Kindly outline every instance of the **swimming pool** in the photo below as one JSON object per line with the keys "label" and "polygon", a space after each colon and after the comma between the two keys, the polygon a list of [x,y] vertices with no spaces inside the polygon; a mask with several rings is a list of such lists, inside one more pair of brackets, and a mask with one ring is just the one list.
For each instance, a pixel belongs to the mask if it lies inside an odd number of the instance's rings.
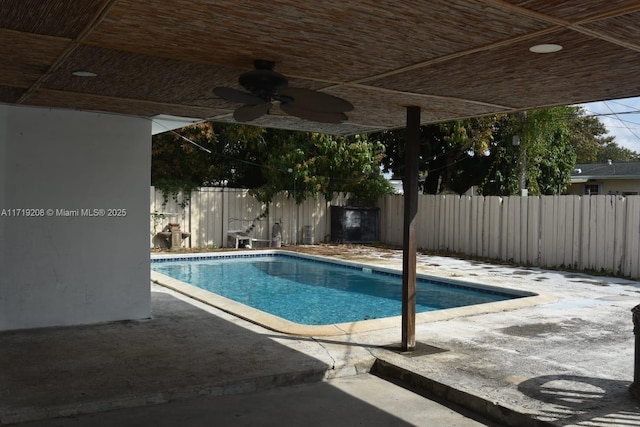
{"label": "swimming pool", "polygon": [[[288,252],[273,251],[161,257],[152,259],[152,272],[166,282],[168,277],[182,284],[188,284],[298,325],[334,325],[398,317],[401,313],[401,276],[398,271]],[[416,312],[423,313],[487,304],[527,297],[534,294],[488,286],[441,279],[419,275],[417,283]]]}

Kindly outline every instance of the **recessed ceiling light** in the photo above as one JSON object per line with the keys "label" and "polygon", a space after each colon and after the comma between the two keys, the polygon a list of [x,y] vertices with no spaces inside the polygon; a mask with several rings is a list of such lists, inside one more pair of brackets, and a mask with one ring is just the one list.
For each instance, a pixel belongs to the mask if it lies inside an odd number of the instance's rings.
{"label": "recessed ceiling light", "polygon": [[557,44],[539,44],[533,46],[529,48],[530,51],[534,53],[538,53],[542,54],[558,52],[559,51],[563,48],[561,45]]}
{"label": "recessed ceiling light", "polygon": [[73,77],[74,76],[81,77],[96,77],[97,75],[98,74],[89,71],[79,70],[77,71],[72,72]]}

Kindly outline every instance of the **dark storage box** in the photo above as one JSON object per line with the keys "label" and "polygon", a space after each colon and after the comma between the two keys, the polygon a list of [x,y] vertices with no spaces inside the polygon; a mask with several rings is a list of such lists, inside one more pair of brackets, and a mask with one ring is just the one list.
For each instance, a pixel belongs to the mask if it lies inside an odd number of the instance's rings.
{"label": "dark storage box", "polygon": [[331,206],[331,239],[333,242],[356,243],[370,243],[379,241],[379,208],[346,207],[336,206]]}

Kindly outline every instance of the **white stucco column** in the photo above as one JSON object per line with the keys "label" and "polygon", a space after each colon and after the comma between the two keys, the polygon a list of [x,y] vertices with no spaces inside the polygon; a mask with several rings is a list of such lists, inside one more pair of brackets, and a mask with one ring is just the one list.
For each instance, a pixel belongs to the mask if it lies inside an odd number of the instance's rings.
{"label": "white stucco column", "polygon": [[143,118],[55,109],[19,107],[0,105],[0,273],[0,330],[62,325],[86,324],[109,321],[150,317],[149,238],[149,206],[151,123]]}

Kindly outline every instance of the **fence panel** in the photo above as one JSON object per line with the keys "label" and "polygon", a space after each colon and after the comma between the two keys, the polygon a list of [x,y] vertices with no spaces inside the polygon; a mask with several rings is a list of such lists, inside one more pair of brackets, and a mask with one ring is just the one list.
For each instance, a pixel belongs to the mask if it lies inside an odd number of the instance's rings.
{"label": "fence panel", "polygon": [[580,204],[580,196],[566,196],[568,202],[571,206],[571,215],[568,219],[569,223],[567,228],[571,230],[571,243],[570,247],[565,247],[567,254],[565,257],[565,266],[573,268],[578,268],[580,257],[580,245],[583,237],[580,232],[581,215]]}
{"label": "fence panel", "polygon": [[540,244],[541,260],[544,265],[551,266],[555,266],[555,252],[557,244],[556,234],[557,212],[553,212],[557,209],[553,197],[546,197],[541,199],[540,236]]}
{"label": "fence panel", "polygon": [[595,234],[595,248],[590,247],[590,255],[592,258],[592,262],[596,270],[601,272],[605,267],[605,251],[607,238],[606,233],[606,223],[607,217],[606,202],[607,196],[601,196],[596,196],[595,214],[590,219],[591,234]]}
{"label": "fence panel", "polygon": [[625,229],[626,211],[627,213],[626,204],[626,197],[617,196],[615,203],[616,207],[613,232],[614,237],[613,272],[617,274],[623,274],[624,249],[626,237]]}
{"label": "fence panel", "polygon": [[484,230],[483,226],[484,218],[484,197],[471,197],[471,212],[470,216],[471,220],[471,247],[468,253],[478,256],[482,255]]}
{"label": "fence panel", "polygon": [[[431,198],[427,197],[418,197],[418,208],[416,228],[416,243],[418,248],[422,248],[433,247],[434,238],[433,234],[434,212],[430,205],[431,203]],[[400,225],[394,240],[395,244],[402,245],[403,227],[404,220],[403,216],[398,216],[396,219],[397,224]],[[404,202],[402,197],[395,196],[399,204]]]}
{"label": "fence panel", "polygon": [[[420,226],[420,234],[418,237],[418,241],[421,247],[430,249],[432,250],[437,248],[438,236],[438,214],[436,207],[437,196],[433,195],[420,195],[418,207],[419,205],[418,215],[422,220]],[[402,221],[402,217],[400,217],[400,222]],[[403,236],[401,232],[399,236]]]}
{"label": "fence panel", "polygon": [[444,201],[442,197],[438,196],[434,196],[433,199],[435,217],[435,221],[439,226],[434,231],[434,236],[436,240],[436,250],[444,250],[445,248],[444,242],[445,238],[444,219]]}
{"label": "fence panel", "polygon": [[516,212],[518,208],[515,198],[503,198],[502,202],[504,211],[503,220],[501,224],[501,233],[503,234],[501,240],[501,259],[506,260],[515,261],[519,255],[519,244],[516,245],[520,238],[518,228],[519,218],[516,218]]}
{"label": "fence panel", "polygon": [[443,229],[443,239],[442,246],[445,251],[454,251],[454,231],[458,224],[455,211],[455,203],[458,197],[456,196],[440,196],[443,209],[441,213],[445,216],[442,219],[444,224]]}
{"label": "fence panel", "polygon": [[461,198],[460,196],[455,196],[450,198],[450,214],[449,231],[450,229],[448,246],[452,252],[460,253],[462,230],[463,224],[460,212]]}
{"label": "fence panel", "polygon": [[579,233],[581,237],[578,268],[582,270],[590,268],[589,265],[589,249],[591,236],[589,230],[590,230],[589,225],[591,213],[590,204],[591,206],[591,197],[582,197],[580,201],[580,209],[581,213],[580,222],[580,228]]}
{"label": "fence panel", "polygon": [[589,211],[589,223],[587,232],[589,233],[589,238],[588,257],[589,261],[588,265],[591,270],[599,270],[598,256],[600,251],[599,240],[602,241],[602,233],[599,229],[604,227],[602,223],[600,228],[597,222],[598,214],[604,214],[604,209],[601,200],[603,196],[594,196],[590,198]]}
{"label": "fence panel", "polygon": [[540,256],[540,222],[541,210],[540,205],[541,205],[539,197],[527,197],[527,232],[526,251],[527,255],[526,262],[531,265],[540,265],[541,261]]}
{"label": "fence panel", "polygon": [[462,253],[469,253],[471,246],[472,233],[471,220],[471,196],[461,196],[459,199],[459,210],[460,226],[459,228],[460,232],[459,237],[460,241],[455,251]]}
{"label": "fence panel", "polygon": [[624,274],[636,278],[640,277],[640,220],[640,196],[634,196],[632,197],[627,197],[626,204],[626,231],[625,233],[626,239],[624,260],[623,265]]}
{"label": "fence panel", "polygon": [[614,241],[615,237],[616,196],[612,195],[604,196],[604,227],[600,227],[603,231],[603,239],[601,245],[603,250],[601,254],[602,262],[601,260],[602,265],[601,269],[608,271],[614,271],[615,265],[614,259],[615,251],[614,249],[615,245]]}
{"label": "fence panel", "polygon": [[485,198],[485,217],[486,215],[488,220],[487,251],[487,255],[489,258],[500,259],[501,247],[501,238],[500,233],[503,214],[502,210],[503,208],[502,197],[490,196]]}
{"label": "fence panel", "polygon": [[191,234],[191,247],[220,247],[222,243],[223,223],[223,199],[222,188],[202,188],[198,191],[192,193],[190,202],[188,206],[189,215],[191,222],[189,229]]}
{"label": "fence panel", "polygon": [[514,262],[521,263],[527,263],[528,257],[527,244],[529,231],[527,226],[528,222],[528,207],[529,197],[520,197],[517,203],[517,210],[515,214],[518,221],[517,232],[518,237],[514,244],[518,254],[514,258]]}

